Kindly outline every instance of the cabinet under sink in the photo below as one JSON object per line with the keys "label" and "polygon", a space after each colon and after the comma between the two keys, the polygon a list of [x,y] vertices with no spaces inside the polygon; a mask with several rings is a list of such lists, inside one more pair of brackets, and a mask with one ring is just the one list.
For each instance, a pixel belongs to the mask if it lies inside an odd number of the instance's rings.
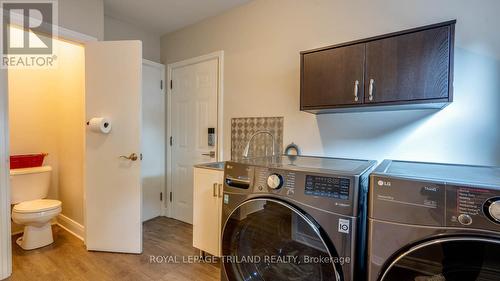
{"label": "cabinet under sink", "polygon": [[221,222],[223,188],[224,168],[225,162],[214,162],[212,163],[200,164],[194,166],[193,208],[193,246],[198,249],[214,256],[221,256],[220,248]]}

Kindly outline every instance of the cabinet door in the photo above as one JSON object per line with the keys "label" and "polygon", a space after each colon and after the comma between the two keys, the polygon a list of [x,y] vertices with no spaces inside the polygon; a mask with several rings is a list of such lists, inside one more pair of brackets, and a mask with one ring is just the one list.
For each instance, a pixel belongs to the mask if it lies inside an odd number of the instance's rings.
{"label": "cabinet door", "polygon": [[366,46],[366,64],[365,103],[371,103],[415,101],[433,99],[447,99],[449,95],[450,63],[451,25],[397,36],[369,42]]}
{"label": "cabinet door", "polygon": [[307,53],[302,54],[301,69],[301,108],[314,107],[325,107],[329,106],[358,104],[363,102],[363,90],[364,62],[365,44],[356,44],[348,46]]}
{"label": "cabinet door", "polygon": [[199,249],[215,256],[220,256],[220,237],[222,190],[222,185],[223,171],[212,170],[210,169],[195,168],[194,173],[193,208],[193,246]]}

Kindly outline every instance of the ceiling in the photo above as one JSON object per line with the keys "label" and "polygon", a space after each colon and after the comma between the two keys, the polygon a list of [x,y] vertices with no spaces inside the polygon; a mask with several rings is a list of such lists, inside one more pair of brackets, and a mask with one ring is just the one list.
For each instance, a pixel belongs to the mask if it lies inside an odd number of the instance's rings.
{"label": "ceiling", "polygon": [[147,31],[161,35],[177,30],[205,19],[219,14],[225,11],[250,1],[248,0],[143,0],[139,1],[135,0],[104,0],[104,10],[106,15],[111,17],[137,26]]}

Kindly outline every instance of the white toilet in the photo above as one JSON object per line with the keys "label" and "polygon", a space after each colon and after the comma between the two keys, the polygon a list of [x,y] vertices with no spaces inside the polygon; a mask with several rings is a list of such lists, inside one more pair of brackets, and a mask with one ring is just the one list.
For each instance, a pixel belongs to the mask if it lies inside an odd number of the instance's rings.
{"label": "white toilet", "polygon": [[47,197],[50,184],[50,178],[52,169],[49,165],[40,167],[19,169],[10,170],[11,196],[11,204],[15,204],[12,211],[12,219],[16,224],[24,225],[24,232],[23,236],[17,239],[16,243],[25,250],[29,250],[39,248],[53,243],[53,239],[51,225],[51,220],[62,212],[61,202],[57,200],[42,199]]}

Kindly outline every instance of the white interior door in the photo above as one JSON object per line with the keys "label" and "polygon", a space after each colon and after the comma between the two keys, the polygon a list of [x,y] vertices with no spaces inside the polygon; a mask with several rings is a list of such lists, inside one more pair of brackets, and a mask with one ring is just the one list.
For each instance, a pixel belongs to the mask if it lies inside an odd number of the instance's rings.
{"label": "white interior door", "polygon": [[[217,101],[218,79],[218,59],[214,58],[209,60],[172,69],[171,77],[172,81],[171,100],[172,154],[172,217],[191,224],[193,220],[193,165],[201,163],[215,161],[216,146],[208,146],[208,128],[214,128],[217,132]],[[213,157],[208,155],[213,151]]]}
{"label": "white interior door", "polygon": [[[86,89],[86,119],[89,120],[94,117],[104,117],[110,120],[112,127],[110,134],[102,134],[86,130],[85,223],[86,237],[85,241],[88,250],[131,253],[142,253],[142,222],[141,218],[142,206],[141,171],[140,151],[141,147],[141,101],[142,79],[142,46],[140,41],[105,41],[85,44]],[[133,152],[138,156],[136,160],[123,159],[119,156],[130,156]]]}
{"label": "white interior door", "polygon": [[143,116],[142,129],[142,151],[143,155],[142,168],[143,210],[143,221],[151,219],[161,215],[163,195],[165,184],[165,96],[163,88],[164,72],[164,65],[149,62],[143,62],[142,101],[142,112]]}

